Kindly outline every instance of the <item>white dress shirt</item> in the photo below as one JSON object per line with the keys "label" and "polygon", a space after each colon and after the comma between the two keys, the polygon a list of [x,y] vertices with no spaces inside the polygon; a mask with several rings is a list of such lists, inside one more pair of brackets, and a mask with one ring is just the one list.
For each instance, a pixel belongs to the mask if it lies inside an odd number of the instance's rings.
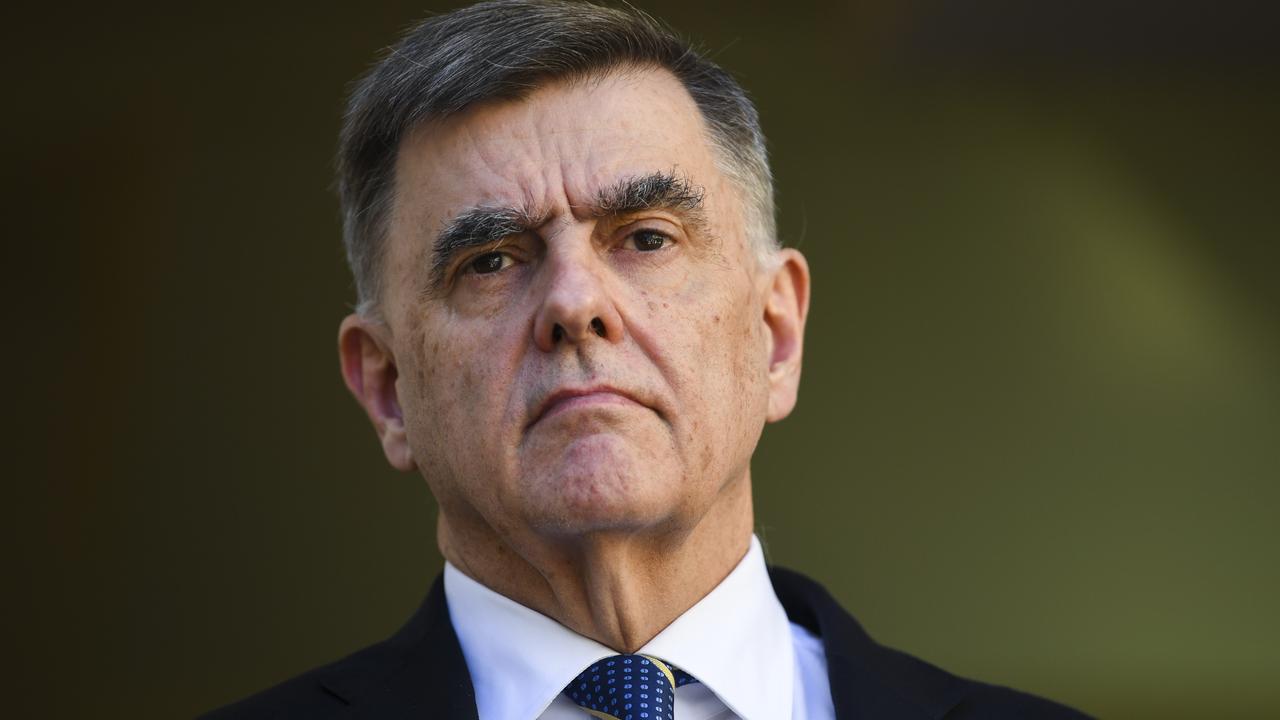
{"label": "white dress shirt", "polygon": [[[700,682],[676,688],[675,715],[678,720],[825,720],[835,718],[821,640],[803,627],[790,623],[771,586],[759,540],[753,536],[747,554],[720,584],[637,651],[662,659],[693,675]],[[594,662],[619,653],[493,591],[446,563],[444,578],[449,613],[473,682],[479,720],[583,720],[585,712],[560,692]]]}

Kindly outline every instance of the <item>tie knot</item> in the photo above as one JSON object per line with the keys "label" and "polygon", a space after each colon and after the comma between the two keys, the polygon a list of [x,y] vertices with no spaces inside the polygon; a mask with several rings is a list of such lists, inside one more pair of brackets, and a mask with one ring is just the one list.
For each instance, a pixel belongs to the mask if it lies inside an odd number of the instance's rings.
{"label": "tie knot", "polygon": [[646,655],[633,654],[612,656],[600,660],[578,675],[564,690],[564,694],[593,716],[606,719],[627,720],[674,720],[674,688],[698,681],[690,675],[664,661]]}

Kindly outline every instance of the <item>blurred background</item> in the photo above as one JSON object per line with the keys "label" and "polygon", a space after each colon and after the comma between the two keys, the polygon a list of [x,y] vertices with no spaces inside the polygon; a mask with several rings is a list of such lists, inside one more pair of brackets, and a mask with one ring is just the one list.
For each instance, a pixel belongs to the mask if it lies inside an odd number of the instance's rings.
{"label": "blurred background", "polygon": [[[816,280],[800,406],[792,418],[768,429],[754,465],[759,527],[771,560],[821,578],[877,639],[960,673],[1046,695],[1107,718],[1280,717],[1280,367],[1279,58],[1275,4],[1258,2],[658,2],[638,4],[699,39],[757,98],[775,162],[783,239],[808,254]],[[434,546],[434,505],[421,478],[393,473],[339,377],[334,338],[354,293],[340,250],[337,206],[328,186],[345,87],[413,20],[454,4],[384,3],[51,4],[5,22],[7,244],[14,287],[6,365],[17,402],[6,437],[12,505],[6,643],[17,660],[10,695],[26,717],[185,717],[230,701],[391,634],[416,607],[442,563]]]}

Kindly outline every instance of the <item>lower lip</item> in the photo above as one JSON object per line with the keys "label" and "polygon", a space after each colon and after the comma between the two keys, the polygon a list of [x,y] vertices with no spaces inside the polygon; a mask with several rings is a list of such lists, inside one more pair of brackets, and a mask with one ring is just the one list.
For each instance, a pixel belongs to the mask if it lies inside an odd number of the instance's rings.
{"label": "lower lip", "polygon": [[597,392],[566,398],[558,401],[544,412],[539,421],[546,420],[556,415],[572,411],[589,409],[608,406],[619,406],[623,405],[636,406],[635,402],[619,394],[608,392]]}

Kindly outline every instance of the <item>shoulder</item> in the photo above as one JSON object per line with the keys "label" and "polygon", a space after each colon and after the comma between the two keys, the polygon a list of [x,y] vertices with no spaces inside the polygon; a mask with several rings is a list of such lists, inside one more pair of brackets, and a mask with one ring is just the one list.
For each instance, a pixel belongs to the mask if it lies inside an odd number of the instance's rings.
{"label": "shoulder", "polygon": [[977,720],[991,718],[1033,718],[1047,720],[1080,720],[1090,717],[1074,709],[1050,700],[1008,688],[963,679],[966,691],[955,706],[944,716],[947,720]]}
{"label": "shoulder", "polygon": [[260,720],[303,717],[324,720],[328,718],[349,717],[353,709],[369,717],[395,717],[431,709],[443,712],[449,717],[475,717],[472,685],[450,620],[441,580],[437,580],[418,611],[399,631],[389,638],[337,661],[309,671],[266,690],[202,716],[210,720]]}
{"label": "shoulder", "polygon": [[343,660],[333,665],[317,668],[229,705],[200,716],[203,720],[257,719],[305,717],[321,719],[342,717],[349,705],[344,699],[327,690],[320,678],[332,668],[341,665]]}
{"label": "shoulder", "polygon": [[318,719],[348,717],[351,705],[366,698],[366,689],[377,684],[379,678],[403,664],[402,654],[396,646],[394,637],[358,651],[339,660],[313,669],[201,717],[210,720],[250,720],[305,717]]}
{"label": "shoulder", "polygon": [[836,717],[915,718],[966,720],[1016,718],[1076,719],[1088,716],[1063,705],[1015,690],[959,677],[918,658],[875,642],[820,584],[792,571],[771,566],[770,575],[776,593],[791,621],[811,631],[821,639],[826,657]]}

